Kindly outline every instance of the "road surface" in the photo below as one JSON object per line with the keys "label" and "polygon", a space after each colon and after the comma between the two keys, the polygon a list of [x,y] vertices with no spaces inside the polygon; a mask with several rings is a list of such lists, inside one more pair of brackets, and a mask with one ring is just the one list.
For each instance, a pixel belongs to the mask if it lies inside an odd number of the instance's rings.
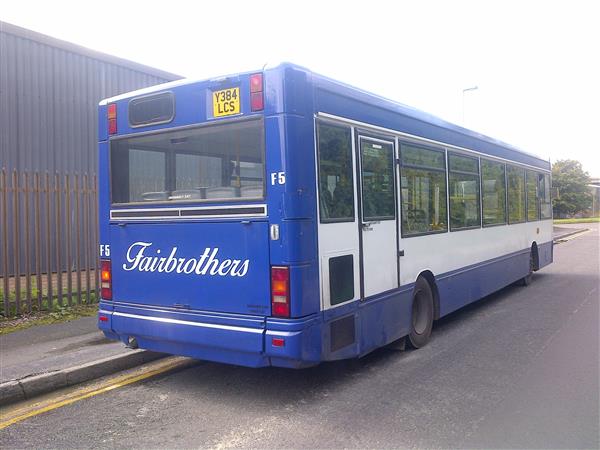
{"label": "road surface", "polygon": [[592,230],[555,246],[555,263],[535,274],[531,287],[511,286],[437,322],[430,345],[417,351],[402,352],[383,348],[359,360],[336,362],[301,371],[277,369],[252,369],[202,362],[192,368],[152,378],[27,419],[0,431],[0,444],[3,448],[24,447],[81,448],[215,447],[316,448],[330,447],[475,448],[599,448],[599,241],[598,224],[590,224]]}

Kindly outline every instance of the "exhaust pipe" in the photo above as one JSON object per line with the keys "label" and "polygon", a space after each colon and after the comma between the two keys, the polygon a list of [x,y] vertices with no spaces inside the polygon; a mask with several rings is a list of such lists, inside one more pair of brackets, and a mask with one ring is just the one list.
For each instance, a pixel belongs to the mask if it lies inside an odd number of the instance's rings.
{"label": "exhaust pipe", "polygon": [[127,348],[134,349],[138,349],[138,345],[137,340],[135,337],[129,336],[128,339],[126,346]]}

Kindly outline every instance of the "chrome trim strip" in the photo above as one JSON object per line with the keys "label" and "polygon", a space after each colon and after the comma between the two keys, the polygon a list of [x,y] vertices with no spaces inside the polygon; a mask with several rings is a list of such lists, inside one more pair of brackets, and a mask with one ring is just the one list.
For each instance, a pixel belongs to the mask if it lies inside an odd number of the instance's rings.
{"label": "chrome trim strip", "polygon": [[219,329],[251,333],[263,333],[264,329],[251,328],[227,325],[219,325],[215,324],[194,322],[168,318],[144,316],[119,312],[114,312],[112,316],[118,316],[128,318],[158,322],[171,324],[193,326],[197,327]]}
{"label": "chrome trim strip", "polygon": [[[206,206],[179,207],[169,208],[138,208],[116,209],[110,210],[110,220],[117,221],[138,221],[155,220],[178,221],[182,220],[204,218],[208,219],[219,218],[239,218],[266,217],[268,212],[267,204],[249,204],[245,205]],[[262,209],[262,212],[254,213],[237,213],[233,212],[230,214],[188,214],[182,215],[182,211],[202,211],[219,210],[217,211],[229,210],[250,209]],[[141,213],[152,212],[172,212],[177,214],[168,215],[164,215],[129,217],[116,217],[114,213],[128,213],[133,213],[137,212]]]}
{"label": "chrome trim strip", "polygon": [[243,317],[240,317],[240,313],[231,313],[201,310],[183,310],[179,308],[164,306],[159,306],[136,303],[128,301],[110,301],[116,306],[121,306],[129,308],[136,308],[151,312],[160,314],[173,312],[181,314],[192,315],[199,317],[206,317],[215,318],[223,320],[227,320],[232,319],[238,321],[238,322],[242,320],[254,323],[256,320],[263,321],[265,316],[246,314],[244,312]]}

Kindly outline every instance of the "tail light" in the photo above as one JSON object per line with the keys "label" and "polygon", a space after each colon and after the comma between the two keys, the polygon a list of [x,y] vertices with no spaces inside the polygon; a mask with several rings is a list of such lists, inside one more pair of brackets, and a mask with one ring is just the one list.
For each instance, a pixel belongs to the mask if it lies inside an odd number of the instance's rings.
{"label": "tail light", "polygon": [[117,133],[117,112],[116,103],[110,103],[112,104],[108,104],[108,110],[107,114],[108,120],[108,133],[109,135],[113,135]]}
{"label": "tail light", "polygon": [[288,267],[271,267],[271,293],[272,315],[278,317],[290,318],[290,316],[289,269]]}
{"label": "tail light", "polygon": [[251,111],[255,112],[258,111],[262,111],[264,108],[264,100],[263,77],[262,73],[258,73],[250,75],[250,84],[251,106]]}
{"label": "tail light", "polygon": [[101,260],[101,298],[105,300],[112,300],[112,279],[111,260]]}

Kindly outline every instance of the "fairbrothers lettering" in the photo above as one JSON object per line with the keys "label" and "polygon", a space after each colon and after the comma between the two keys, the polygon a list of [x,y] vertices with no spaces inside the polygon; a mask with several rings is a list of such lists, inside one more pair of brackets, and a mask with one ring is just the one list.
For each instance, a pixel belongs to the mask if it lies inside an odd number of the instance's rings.
{"label": "fairbrothers lettering", "polygon": [[129,248],[126,255],[127,263],[122,265],[123,269],[127,271],[137,270],[141,272],[181,273],[186,274],[221,276],[244,277],[248,271],[249,267],[249,260],[227,259],[217,259],[219,248],[205,248],[203,253],[197,258],[177,258],[177,247],[173,247],[168,256],[161,256],[161,249],[151,250],[152,242],[135,242]]}

